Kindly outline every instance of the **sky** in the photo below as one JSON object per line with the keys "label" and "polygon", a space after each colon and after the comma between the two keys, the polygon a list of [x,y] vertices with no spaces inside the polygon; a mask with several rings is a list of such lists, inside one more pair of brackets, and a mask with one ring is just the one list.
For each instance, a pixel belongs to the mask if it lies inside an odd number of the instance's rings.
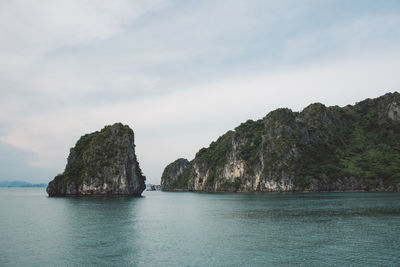
{"label": "sky", "polygon": [[383,1],[285,0],[281,1],[255,0],[200,1],[148,0],[125,1],[77,0],[0,0],[0,181],[24,180],[35,183],[49,181],[64,170],[69,150],[83,134],[93,132],[116,122],[121,122],[130,126],[135,132],[136,154],[148,183],[159,183],[164,166],[181,157],[192,159],[198,150],[248,119],[260,119],[275,108],[286,107],[298,112],[311,103],[319,102],[328,106],[354,104],[366,98],[374,98],[400,89],[400,1]]}

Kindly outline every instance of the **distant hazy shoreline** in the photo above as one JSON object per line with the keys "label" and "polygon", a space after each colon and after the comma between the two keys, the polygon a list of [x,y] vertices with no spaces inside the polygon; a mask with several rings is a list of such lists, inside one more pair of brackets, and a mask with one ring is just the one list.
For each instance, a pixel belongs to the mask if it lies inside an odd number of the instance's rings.
{"label": "distant hazy shoreline", "polygon": [[35,184],[24,181],[2,181],[4,182],[0,182],[0,186],[1,188],[14,187],[31,187],[40,188],[47,187],[47,183],[39,183]]}

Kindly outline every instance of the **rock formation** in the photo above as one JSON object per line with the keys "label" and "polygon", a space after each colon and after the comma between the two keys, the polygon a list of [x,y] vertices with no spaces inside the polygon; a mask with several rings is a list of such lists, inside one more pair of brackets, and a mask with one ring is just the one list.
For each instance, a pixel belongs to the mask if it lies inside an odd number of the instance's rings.
{"label": "rock formation", "polygon": [[350,190],[371,191],[400,191],[400,93],[394,92],[375,99],[368,99],[354,105],[341,108],[337,106],[327,107],[319,103],[311,104],[300,112],[294,112],[287,108],[277,109],[258,121],[249,120],[220,137],[207,148],[200,149],[193,160],[189,162],[181,159],[167,166],[161,180],[162,190],[181,191],[206,191],[210,192],[223,191],[258,192],[283,191],[346,191]]}
{"label": "rock formation", "polygon": [[49,184],[47,188],[47,193],[51,196],[104,196],[119,195],[140,196],[145,188],[145,179],[140,168],[135,154],[134,135],[132,129],[119,123],[113,125],[104,127],[101,131],[85,135],[81,137],[73,148],[71,148],[66,167],[63,174],[57,175]]}
{"label": "rock formation", "polygon": [[[171,183],[175,185],[177,177],[182,174],[189,164],[189,160],[181,158],[170,164],[164,169],[161,180],[161,189],[167,191],[173,189],[173,187],[171,187]],[[181,185],[184,186],[186,185]]]}

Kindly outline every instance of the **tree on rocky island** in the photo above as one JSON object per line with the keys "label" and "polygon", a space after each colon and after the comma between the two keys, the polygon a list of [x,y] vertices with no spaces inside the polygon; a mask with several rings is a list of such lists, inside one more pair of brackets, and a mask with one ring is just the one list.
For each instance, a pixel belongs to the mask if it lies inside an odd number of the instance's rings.
{"label": "tree on rocky island", "polygon": [[47,193],[51,196],[110,196],[117,195],[140,196],[145,188],[145,177],[142,173],[135,153],[134,134],[133,130],[128,126],[120,123],[116,123],[110,126],[106,126],[100,131],[85,135],[81,137],[70,151],[65,169],[63,173],[56,176],[49,184],[47,188]]}

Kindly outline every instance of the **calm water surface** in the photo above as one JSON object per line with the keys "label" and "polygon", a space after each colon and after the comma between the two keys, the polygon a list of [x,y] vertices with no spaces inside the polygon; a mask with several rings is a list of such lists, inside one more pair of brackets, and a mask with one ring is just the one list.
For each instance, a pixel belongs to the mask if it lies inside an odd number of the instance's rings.
{"label": "calm water surface", "polygon": [[0,266],[52,266],[79,265],[184,266],[335,266],[400,266],[400,194],[396,193],[250,194],[213,194],[146,192],[142,198],[48,198],[44,189],[26,188],[2,188],[0,194]]}

